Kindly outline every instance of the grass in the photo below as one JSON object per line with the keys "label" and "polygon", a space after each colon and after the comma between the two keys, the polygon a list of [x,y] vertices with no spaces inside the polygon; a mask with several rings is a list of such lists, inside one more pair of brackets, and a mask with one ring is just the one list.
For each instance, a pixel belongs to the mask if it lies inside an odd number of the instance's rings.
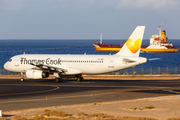
{"label": "grass", "polygon": [[103,119],[107,120],[108,119],[109,120],[114,119],[114,116],[108,115],[104,113],[98,113],[96,114],[88,115],[87,117],[88,119],[92,118]]}
{"label": "grass", "polygon": [[132,108],[129,109],[135,110],[138,108],[136,107],[134,107]]}
{"label": "grass", "polygon": [[98,103],[94,103],[94,105],[101,105]]}
{"label": "grass", "polygon": [[26,118],[22,117],[18,115],[14,117],[14,120],[29,120]]}
{"label": "grass", "polygon": [[33,120],[45,120],[45,118],[43,114],[42,115],[36,114],[33,115]]}
{"label": "grass", "polygon": [[7,120],[4,118],[0,118],[0,120]]}
{"label": "grass", "polygon": [[151,109],[156,108],[151,105],[150,106],[146,106],[145,109]]}
{"label": "grass", "polygon": [[157,119],[151,118],[141,117],[123,117],[116,120],[159,120]]}
{"label": "grass", "polygon": [[[34,114],[32,118],[28,119],[17,115],[18,116],[15,116],[13,120],[158,120],[154,118],[138,117],[131,117],[127,116],[123,117],[114,117],[114,116],[103,113],[90,114],[88,115],[83,112],[79,112],[77,113],[77,117],[67,115],[64,111],[47,110],[46,111],[45,109],[44,114]],[[166,120],[180,120],[180,118],[169,118]],[[8,119],[2,118],[0,118],[0,120],[6,120]],[[151,106],[147,106],[151,108],[153,107]],[[138,109],[137,107],[136,109]]]}
{"label": "grass", "polygon": [[151,109],[156,108],[151,105],[150,105],[148,106],[147,106],[143,108],[135,107],[129,109],[136,110],[142,110],[147,109]]}
{"label": "grass", "polygon": [[[66,116],[61,118],[57,117],[60,116],[65,116],[61,114],[62,112],[65,113],[62,111],[57,111],[45,110],[45,114],[40,115],[38,114],[33,115],[33,118],[30,119],[24,118],[20,116],[16,116],[15,115],[14,120],[158,120],[153,118],[137,117],[122,117],[122,118],[118,116],[119,117],[114,117],[114,116],[103,113],[100,113],[87,115],[83,112],[76,113],[78,114],[76,115],[80,117],[78,118],[71,116]],[[49,117],[45,117],[47,114]],[[5,119],[0,119],[1,120],[7,120]],[[52,115],[55,117],[51,117]],[[54,116],[56,114],[57,116]]]}
{"label": "grass", "polygon": [[45,115],[49,117],[50,116],[55,116],[62,117],[66,117],[66,112],[65,111],[61,111],[49,110],[45,110],[44,113],[45,111]]}
{"label": "grass", "polygon": [[180,120],[180,118],[169,118],[166,120]]}
{"label": "grass", "polygon": [[83,112],[79,112],[78,111],[77,116],[84,116],[87,115]]}

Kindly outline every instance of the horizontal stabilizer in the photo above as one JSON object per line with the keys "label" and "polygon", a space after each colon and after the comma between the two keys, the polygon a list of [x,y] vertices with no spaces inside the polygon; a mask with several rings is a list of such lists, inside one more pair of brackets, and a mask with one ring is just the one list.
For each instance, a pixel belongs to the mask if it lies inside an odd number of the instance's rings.
{"label": "horizontal stabilizer", "polygon": [[135,61],[130,59],[124,58],[123,59],[123,63],[127,63],[125,64],[130,63],[137,62]]}

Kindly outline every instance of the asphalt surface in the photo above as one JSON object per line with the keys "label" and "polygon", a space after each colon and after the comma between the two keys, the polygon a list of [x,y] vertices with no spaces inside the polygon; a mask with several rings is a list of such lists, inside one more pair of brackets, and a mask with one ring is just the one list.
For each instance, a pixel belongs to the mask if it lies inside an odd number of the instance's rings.
{"label": "asphalt surface", "polygon": [[61,83],[54,83],[54,80],[50,79],[40,80],[27,80],[21,83],[19,79],[0,79],[0,110],[7,111],[25,109],[41,107],[48,107],[53,106],[68,105],[88,103],[102,102],[111,101],[125,100],[143,98],[162,96],[172,95],[176,95],[180,94],[180,80],[86,80],[83,82],[76,82],[73,78],[72,80],[66,79]]}

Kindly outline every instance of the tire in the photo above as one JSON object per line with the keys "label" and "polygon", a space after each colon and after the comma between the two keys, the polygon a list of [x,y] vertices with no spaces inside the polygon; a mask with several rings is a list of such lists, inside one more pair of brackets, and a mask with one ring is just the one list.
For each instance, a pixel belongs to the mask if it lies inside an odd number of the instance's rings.
{"label": "tire", "polygon": [[84,80],[84,78],[82,77],[77,77],[76,80],[78,82],[83,82]]}
{"label": "tire", "polygon": [[62,78],[55,78],[55,83],[57,83],[62,82]]}
{"label": "tire", "polygon": [[55,83],[59,83],[60,82],[59,78],[55,78]]}
{"label": "tire", "polygon": [[59,82],[62,82],[62,78],[59,78]]}
{"label": "tire", "polygon": [[77,77],[76,80],[77,82],[81,82],[81,78],[79,77]]}
{"label": "tire", "polygon": [[85,81],[84,80],[84,78],[83,77],[79,77],[81,78],[81,82]]}

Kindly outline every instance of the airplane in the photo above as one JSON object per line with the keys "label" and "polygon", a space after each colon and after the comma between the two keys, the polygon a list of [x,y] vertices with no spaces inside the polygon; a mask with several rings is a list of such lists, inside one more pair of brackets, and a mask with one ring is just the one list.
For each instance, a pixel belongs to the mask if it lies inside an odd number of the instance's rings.
{"label": "airplane", "polygon": [[8,61],[4,64],[4,68],[9,71],[16,72],[20,72],[21,74],[21,81],[25,81],[24,76],[25,76],[29,79],[39,79],[48,78],[50,74],[54,76],[55,76],[55,83],[62,82],[62,79],[63,75],[74,75],[77,81],[83,81],[84,79],[81,74],[97,74],[113,72],[132,67],[148,62],[148,59],[143,57],[139,57],[140,50],[143,37],[145,28],[145,26],[137,26],[124,45],[120,51],[113,55],[87,55],[85,54],[81,55],[73,54],[75,55],[67,54],[62,54],[64,55],[56,54],[23,54],[14,56]]}

